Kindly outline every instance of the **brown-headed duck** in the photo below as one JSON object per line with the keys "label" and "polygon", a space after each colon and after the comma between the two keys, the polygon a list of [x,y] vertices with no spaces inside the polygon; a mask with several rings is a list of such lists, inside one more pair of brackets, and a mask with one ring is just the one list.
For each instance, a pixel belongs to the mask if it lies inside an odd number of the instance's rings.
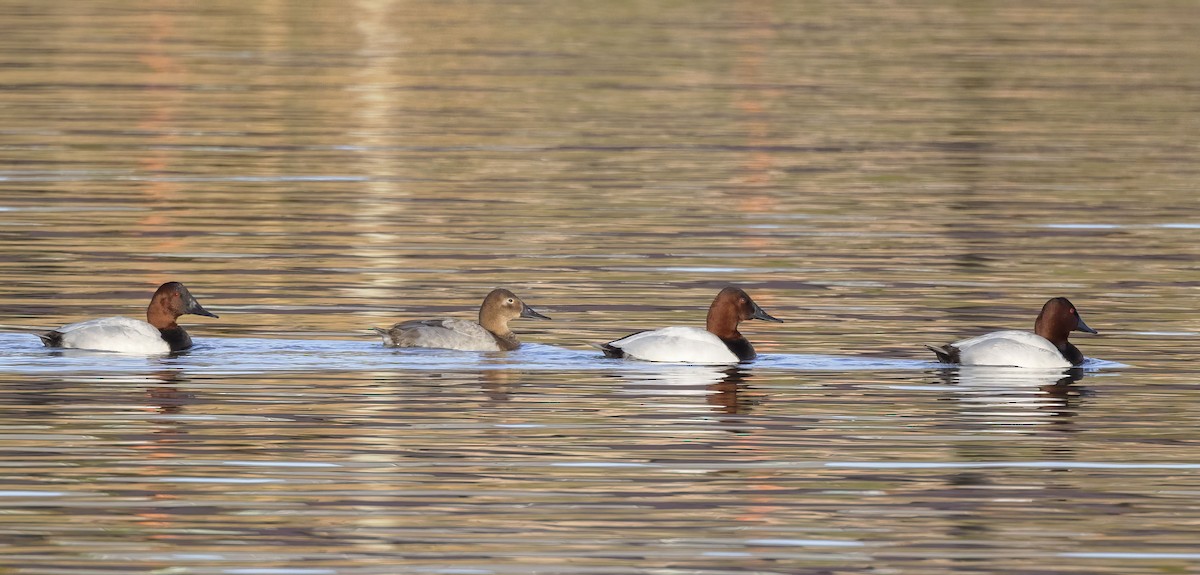
{"label": "brown-headed duck", "polygon": [[705,329],[690,327],[670,327],[649,331],[642,331],[598,346],[607,357],[637,359],[647,361],[716,364],[734,363],[754,359],[757,355],[752,345],[737,329],[741,321],[756,319],[777,322],[783,321],[769,315],[751,299],[747,293],[740,288],[729,286],[719,292],[709,308]]}
{"label": "brown-headed duck", "polygon": [[374,327],[370,328],[381,335],[386,347],[411,347],[452,349],[466,351],[509,351],[517,349],[521,343],[508,326],[510,320],[518,318],[551,319],[533,310],[508,289],[495,289],[486,296],[480,308],[477,322],[455,319],[414,320],[398,323],[387,329]]}
{"label": "brown-headed duck", "polygon": [[193,314],[216,318],[219,316],[204,309],[184,285],[178,282],[169,282],[161,285],[154,294],[148,307],[145,321],[124,317],[107,317],[70,324],[39,335],[45,346],[136,354],[158,354],[189,349],[193,345],[190,336],[176,321],[183,314]]}
{"label": "brown-headed duck", "polygon": [[998,331],[938,347],[926,346],[944,363],[974,366],[1005,366],[1035,368],[1062,368],[1082,365],[1085,359],[1081,351],[1067,340],[1071,331],[1080,331],[1095,334],[1099,333],[1085,323],[1075,307],[1066,297],[1056,297],[1046,302],[1036,319],[1033,333],[1016,330]]}

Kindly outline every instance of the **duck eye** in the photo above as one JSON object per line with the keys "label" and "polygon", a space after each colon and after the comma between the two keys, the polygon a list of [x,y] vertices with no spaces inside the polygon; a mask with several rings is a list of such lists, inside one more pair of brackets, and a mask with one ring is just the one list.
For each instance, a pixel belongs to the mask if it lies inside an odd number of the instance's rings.
{"label": "duck eye", "polygon": [[506,301],[507,304],[511,304],[515,303],[513,298],[508,298]]}

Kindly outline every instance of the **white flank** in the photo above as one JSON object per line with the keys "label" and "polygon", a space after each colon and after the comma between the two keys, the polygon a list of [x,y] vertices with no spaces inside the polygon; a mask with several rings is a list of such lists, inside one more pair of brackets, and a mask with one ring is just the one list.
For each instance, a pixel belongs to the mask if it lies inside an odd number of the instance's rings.
{"label": "white flank", "polygon": [[739,359],[726,345],[721,339],[706,330],[692,327],[670,327],[657,330],[637,333],[609,343],[611,346],[619,348],[632,358],[646,361],[715,364],[738,363]]}
{"label": "white flank", "polygon": [[994,332],[950,344],[959,350],[960,365],[993,366],[1008,366],[1032,368],[1058,368],[1073,366],[1053,344],[1046,339],[1033,333],[1015,330]]}
{"label": "white flank", "polygon": [[135,354],[161,354],[170,352],[170,346],[163,338],[159,330],[147,322],[124,317],[111,317],[85,321],[67,325],[55,330],[62,333],[62,347],[67,348]]}

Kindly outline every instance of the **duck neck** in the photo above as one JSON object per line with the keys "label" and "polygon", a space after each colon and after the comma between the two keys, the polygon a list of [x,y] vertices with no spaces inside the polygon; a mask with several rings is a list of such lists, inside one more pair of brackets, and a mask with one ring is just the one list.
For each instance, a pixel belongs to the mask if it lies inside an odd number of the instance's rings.
{"label": "duck neck", "polygon": [[1066,359],[1072,363],[1072,365],[1077,366],[1081,365],[1085,360],[1083,353],[1075,346],[1069,342],[1059,347],[1060,351]]}
{"label": "duck neck", "polygon": [[1044,338],[1054,344],[1058,349],[1063,350],[1068,344],[1069,334],[1071,330],[1062,328],[1059,324],[1050,321],[1044,318],[1043,314],[1039,314],[1035,322],[1034,333]]}
{"label": "duck neck", "polygon": [[709,310],[706,322],[706,330],[724,340],[737,340],[743,337],[737,329],[740,321],[735,311],[731,311],[727,309],[723,310],[714,306]]}
{"label": "duck neck", "polygon": [[154,299],[147,308],[147,322],[162,331],[170,330],[179,328],[177,321],[178,316],[168,309],[165,302],[157,299]]}
{"label": "duck neck", "polygon": [[168,344],[172,351],[179,351],[188,349],[192,347],[192,341],[188,333],[181,327],[177,325],[174,328],[160,329],[161,336]]}
{"label": "duck neck", "polygon": [[503,351],[511,351],[520,347],[520,342],[514,333],[510,332],[505,335],[500,335],[493,332],[492,335],[495,340],[498,347]]}
{"label": "duck neck", "polygon": [[478,323],[488,331],[498,338],[515,340],[515,336],[508,326],[508,321],[492,316],[486,316],[481,312],[478,319]]}

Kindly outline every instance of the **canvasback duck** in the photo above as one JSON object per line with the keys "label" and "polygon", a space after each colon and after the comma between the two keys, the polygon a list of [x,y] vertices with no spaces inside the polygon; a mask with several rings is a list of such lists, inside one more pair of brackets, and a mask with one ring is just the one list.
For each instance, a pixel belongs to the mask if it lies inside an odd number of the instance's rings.
{"label": "canvasback duck", "polygon": [[647,361],[716,364],[724,364],[750,360],[757,356],[752,344],[737,330],[741,321],[753,319],[777,322],[783,321],[769,315],[750,298],[742,289],[730,286],[721,290],[713,301],[708,312],[705,329],[690,327],[669,327],[656,330],[638,332],[598,346],[607,357],[637,359]]}
{"label": "canvasback duck", "polygon": [[1080,331],[1095,334],[1099,332],[1086,325],[1076,308],[1067,298],[1057,297],[1046,302],[1036,319],[1033,333],[1015,330],[998,331],[938,347],[926,346],[944,363],[972,366],[1005,366],[1035,368],[1063,368],[1081,365],[1085,359],[1081,351],[1067,340],[1071,331]]}
{"label": "canvasback duck", "polygon": [[96,319],[70,324],[39,335],[46,347],[54,347],[139,354],[159,354],[189,349],[193,345],[190,336],[176,321],[183,314],[193,314],[216,318],[217,315],[204,309],[184,285],[178,282],[169,282],[161,285],[154,294],[148,307],[145,321],[124,317],[112,317]]}
{"label": "canvasback duck", "polygon": [[406,347],[437,348],[467,351],[509,351],[517,349],[521,343],[508,326],[509,321],[517,318],[552,319],[535,311],[508,289],[495,289],[486,296],[481,305],[477,322],[455,319],[414,320],[398,323],[387,329],[372,327],[372,330],[380,334],[386,347]]}

